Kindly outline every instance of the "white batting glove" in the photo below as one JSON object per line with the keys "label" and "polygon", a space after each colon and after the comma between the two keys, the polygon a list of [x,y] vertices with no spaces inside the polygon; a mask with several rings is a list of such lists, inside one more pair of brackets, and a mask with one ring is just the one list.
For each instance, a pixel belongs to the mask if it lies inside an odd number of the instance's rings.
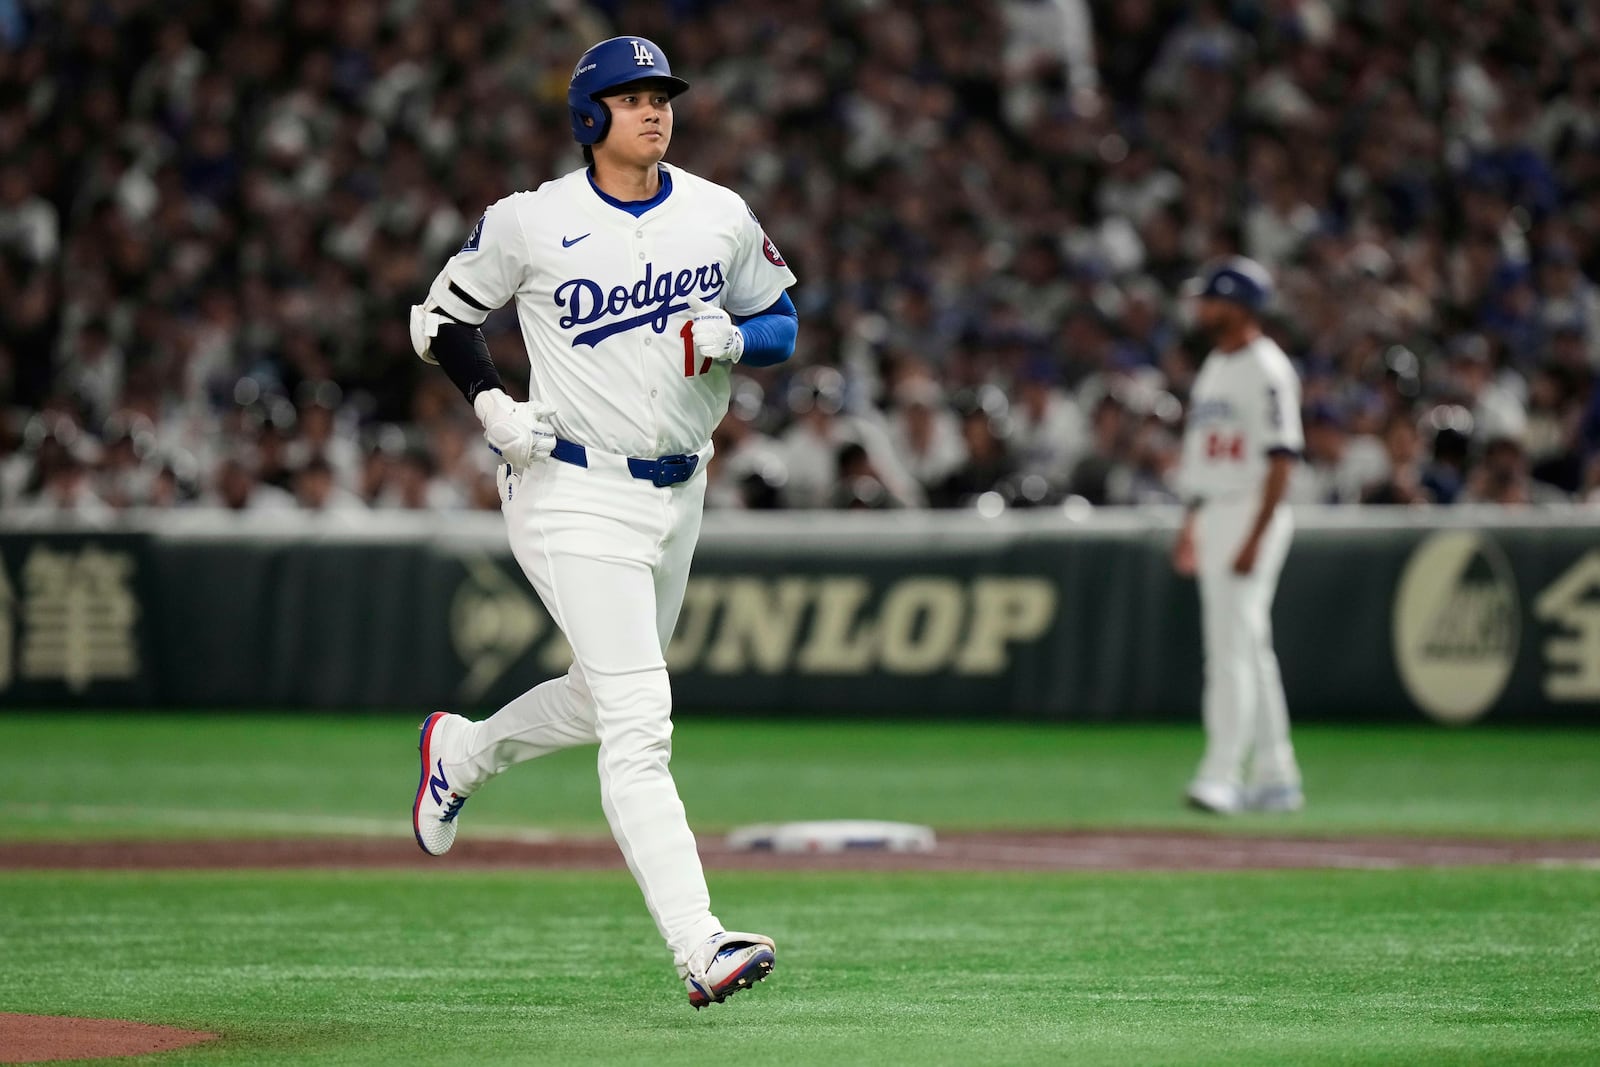
{"label": "white batting glove", "polygon": [[693,340],[696,352],[703,358],[734,363],[742,357],[745,345],[744,333],[735,325],[727,312],[695,298],[691,302]]}
{"label": "white batting glove", "polygon": [[554,407],[539,401],[515,402],[501,388],[480,392],[474,402],[474,410],[484,427],[487,443],[516,471],[522,471],[534,462],[548,458],[556,443],[556,433],[549,420],[555,413]]}

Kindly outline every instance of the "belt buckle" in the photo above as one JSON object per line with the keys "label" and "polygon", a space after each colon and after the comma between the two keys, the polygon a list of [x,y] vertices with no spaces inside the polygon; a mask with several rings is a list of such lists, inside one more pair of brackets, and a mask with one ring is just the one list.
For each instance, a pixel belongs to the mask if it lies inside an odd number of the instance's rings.
{"label": "belt buckle", "polygon": [[679,454],[660,457],[656,460],[652,474],[652,484],[658,488],[669,487],[687,480],[693,473],[698,457]]}

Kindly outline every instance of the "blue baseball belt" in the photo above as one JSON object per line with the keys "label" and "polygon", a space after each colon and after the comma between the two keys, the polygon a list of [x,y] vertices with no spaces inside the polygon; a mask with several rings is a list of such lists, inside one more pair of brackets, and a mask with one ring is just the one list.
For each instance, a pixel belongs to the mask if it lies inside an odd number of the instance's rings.
{"label": "blue baseball belt", "polygon": [[[673,454],[650,459],[626,458],[626,464],[632,477],[650,482],[657,487],[669,487],[689,480],[696,472],[700,458],[699,454]],[[558,437],[550,455],[553,459],[586,469],[589,465],[587,449],[581,445]]]}

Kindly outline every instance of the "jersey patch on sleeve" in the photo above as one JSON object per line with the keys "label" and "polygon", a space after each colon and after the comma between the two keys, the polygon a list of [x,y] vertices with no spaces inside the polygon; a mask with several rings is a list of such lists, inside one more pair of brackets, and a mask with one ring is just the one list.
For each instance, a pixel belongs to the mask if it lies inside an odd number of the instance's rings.
{"label": "jersey patch on sleeve", "polygon": [[458,254],[479,250],[486,217],[486,214],[479,219],[468,238],[459,251]]}
{"label": "jersey patch on sleeve", "polygon": [[786,263],[773,241],[763,231],[763,249],[765,257],[769,262],[778,267],[787,267]]}

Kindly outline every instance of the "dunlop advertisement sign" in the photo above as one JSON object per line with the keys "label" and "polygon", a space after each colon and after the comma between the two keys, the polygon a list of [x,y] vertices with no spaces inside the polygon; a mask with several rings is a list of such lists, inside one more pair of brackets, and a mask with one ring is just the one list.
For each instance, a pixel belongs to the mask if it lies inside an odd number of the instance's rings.
{"label": "dunlop advertisement sign", "polygon": [[744,577],[692,579],[677,632],[667,654],[670,669],[718,674],[777,673],[860,675],[880,671],[893,675],[948,673],[970,676],[1000,676],[1010,667],[1013,646],[1036,643],[1054,621],[1057,604],[1056,586],[1045,578],[981,577],[966,581],[938,575],[919,575],[895,580],[880,591],[861,575],[837,574],[812,579]]}
{"label": "dunlop advertisement sign", "polygon": [[[886,523],[881,534],[840,545],[796,529],[703,545],[667,653],[679,715],[718,712],[829,717],[962,717],[1078,721],[1189,720],[1197,717],[1201,667],[1197,595],[1167,564],[1171,532],[1156,526],[1003,534],[932,540]],[[481,714],[567,669],[571,650],[490,526],[453,541],[437,532],[313,537],[296,528],[276,537],[236,525],[224,531],[108,535],[0,532],[0,707],[77,706],[451,708]],[[1600,529],[1575,515],[1571,525],[1457,527],[1319,525],[1303,518],[1274,609],[1274,628],[1292,712],[1297,720],[1600,725]]]}

